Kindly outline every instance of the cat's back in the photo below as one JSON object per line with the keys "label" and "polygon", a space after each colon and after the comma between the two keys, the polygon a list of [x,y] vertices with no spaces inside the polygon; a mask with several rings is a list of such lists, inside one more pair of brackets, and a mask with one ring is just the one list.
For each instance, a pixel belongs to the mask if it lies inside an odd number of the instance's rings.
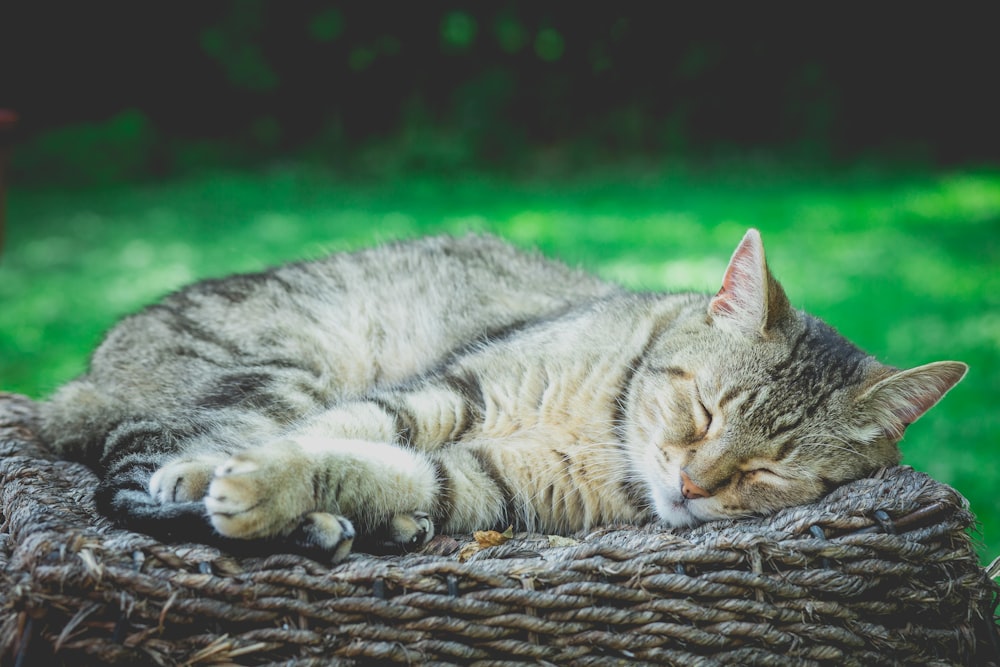
{"label": "cat's back", "polygon": [[354,252],[336,253],[320,259],[283,265],[266,271],[201,281],[174,293],[115,326],[95,354],[94,365],[117,369],[140,348],[160,349],[160,361],[189,356],[193,348],[218,355],[219,359],[249,360],[281,350],[290,359],[310,359],[319,345],[323,352],[369,359],[392,356],[404,363],[382,380],[391,382],[419,371],[429,360],[494,331],[561,312],[581,303],[619,290],[599,279],[533,252],[522,251],[492,236],[469,235],[461,237],[440,236],[390,243]]}
{"label": "cat's back", "polygon": [[581,271],[533,252],[520,249],[489,235],[470,234],[462,237],[440,236],[391,243],[357,252],[335,254],[317,262],[289,265],[278,270],[277,275],[290,281],[303,280],[308,286],[318,274],[321,279],[316,283],[330,286],[322,298],[351,303],[379,304],[383,309],[400,310],[412,317],[410,310],[450,318],[450,327],[473,332],[485,323],[528,319],[590,299],[602,297],[619,289]]}
{"label": "cat's back", "polygon": [[[471,235],[460,237],[439,236],[388,244],[355,253],[333,255],[321,262],[292,265],[280,269],[276,276],[308,285],[327,284],[325,293],[312,295],[304,307],[312,316],[325,319],[315,333],[339,351],[350,350],[349,358],[374,362],[364,367],[355,363],[348,374],[361,382],[360,388],[397,382],[436,365],[445,356],[474,342],[489,338],[522,324],[561,313],[582,303],[620,290],[587,274],[533,252],[524,251],[491,236]],[[316,272],[323,278],[313,282]]]}
{"label": "cat's back", "polygon": [[320,321],[319,328],[309,333],[341,351],[350,349],[352,358],[374,360],[377,366],[361,372],[365,387],[395,382],[434,366],[447,354],[526,323],[555,316],[581,304],[622,290],[593,276],[533,252],[524,251],[492,236],[472,234],[461,237],[440,236],[392,243],[353,253],[334,254],[320,261],[289,265],[278,269],[274,277],[290,285],[277,296],[283,300],[298,292],[297,309]]}

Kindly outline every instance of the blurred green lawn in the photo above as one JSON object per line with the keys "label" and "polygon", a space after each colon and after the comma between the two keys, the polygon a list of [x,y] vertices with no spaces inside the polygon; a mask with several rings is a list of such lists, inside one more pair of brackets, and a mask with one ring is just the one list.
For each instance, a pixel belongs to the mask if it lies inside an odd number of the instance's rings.
{"label": "blurred green lawn", "polygon": [[88,352],[118,317],[196,278],[248,270],[388,239],[439,232],[490,231],[637,287],[714,291],[733,248],[748,226],[761,229],[772,267],[796,305],[821,316],[869,352],[896,366],[909,366],[940,359],[961,359],[972,366],[967,379],[910,431],[904,441],[905,462],[953,486],[967,496],[983,527],[983,561],[1000,554],[1000,465],[996,454],[1000,429],[1000,289],[1000,171],[913,173],[873,169],[831,173],[746,165],[656,172],[638,168],[571,178],[522,180],[472,175],[450,178],[413,175],[377,182],[348,182],[318,170],[288,166],[255,173],[213,173],[160,184],[123,185],[101,189],[13,191],[9,196],[7,242],[0,264],[0,389],[41,397],[85,368]]}

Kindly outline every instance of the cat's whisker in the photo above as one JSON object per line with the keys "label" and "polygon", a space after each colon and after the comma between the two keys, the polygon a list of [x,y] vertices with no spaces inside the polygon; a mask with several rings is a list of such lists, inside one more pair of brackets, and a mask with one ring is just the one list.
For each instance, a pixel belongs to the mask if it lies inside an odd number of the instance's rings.
{"label": "cat's whisker", "polygon": [[860,445],[845,438],[834,435],[828,435],[826,436],[821,436],[814,440],[798,443],[798,449],[803,451],[811,449],[820,450],[835,450],[845,452],[868,462],[876,463],[878,459],[860,449]]}

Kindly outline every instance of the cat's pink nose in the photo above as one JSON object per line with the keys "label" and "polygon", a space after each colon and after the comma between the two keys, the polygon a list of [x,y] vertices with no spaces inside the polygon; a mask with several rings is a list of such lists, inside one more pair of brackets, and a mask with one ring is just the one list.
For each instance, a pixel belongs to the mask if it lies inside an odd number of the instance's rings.
{"label": "cat's pink nose", "polygon": [[692,482],[689,476],[682,470],[680,474],[682,483],[682,495],[687,499],[707,498],[711,495],[706,491]]}

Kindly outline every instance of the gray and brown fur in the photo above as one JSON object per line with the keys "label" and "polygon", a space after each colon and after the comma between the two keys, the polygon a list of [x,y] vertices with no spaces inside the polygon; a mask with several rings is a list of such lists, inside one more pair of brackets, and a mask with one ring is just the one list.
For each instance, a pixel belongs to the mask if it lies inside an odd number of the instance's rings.
{"label": "gray and brown fur", "polygon": [[943,361],[900,372],[863,353],[818,319],[793,309],[767,267],[759,234],[751,229],[735,251],[717,295],[633,293],[486,236],[428,238],[195,284],[120,322],[95,351],[88,373],[62,387],[43,408],[44,434],[63,455],[86,462],[100,471],[99,507],[120,524],[166,538],[297,544],[344,557],[354,540],[417,545],[437,531],[460,532],[512,524],[531,531],[570,532],[600,524],[658,519],[674,526],[763,513],[814,500],[835,486],[899,461],[897,443],[905,428],[939,400],[966,372],[965,364]]}

